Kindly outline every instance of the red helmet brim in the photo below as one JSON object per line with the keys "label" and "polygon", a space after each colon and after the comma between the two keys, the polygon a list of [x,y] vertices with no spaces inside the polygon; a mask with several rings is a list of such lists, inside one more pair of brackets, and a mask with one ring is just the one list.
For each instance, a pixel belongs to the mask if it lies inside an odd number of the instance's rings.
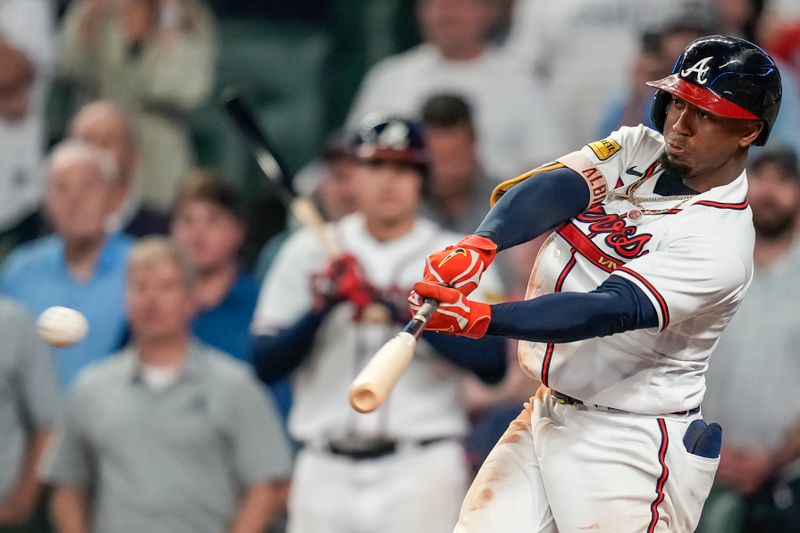
{"label": "red helmet brim", "polygon": [[727,118],[761,120],[758,116],[736,104],[717,95],[709,89],[696,85],[680,78],[677,73],[658,80],[648,81],[646,85],[665,91],[694,105],[710,113]]}

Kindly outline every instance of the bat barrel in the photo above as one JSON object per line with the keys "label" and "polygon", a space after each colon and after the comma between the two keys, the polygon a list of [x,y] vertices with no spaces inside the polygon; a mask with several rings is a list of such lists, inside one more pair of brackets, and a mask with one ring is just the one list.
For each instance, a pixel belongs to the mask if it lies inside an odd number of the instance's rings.
{"label": "bat barrel", "polygon": [[407,332],[403,331],[383,345],[359,374],[353,382],[350,389],[350,403],[355,410],[362,413],[368,413],[378,408],[385,400],[410,363],[416,343],[416,338]]}
{"label": "bat barrel", "polygon": [[438,307],[438,302],[427,298],[416,314],[407,324],[404,329],[380,348],[352,383],[349,394],[351,406],[360,413],[367,413],[373,411],[382,405],[410,363],[412,359],[417,340],[424,330],[425,325]]}

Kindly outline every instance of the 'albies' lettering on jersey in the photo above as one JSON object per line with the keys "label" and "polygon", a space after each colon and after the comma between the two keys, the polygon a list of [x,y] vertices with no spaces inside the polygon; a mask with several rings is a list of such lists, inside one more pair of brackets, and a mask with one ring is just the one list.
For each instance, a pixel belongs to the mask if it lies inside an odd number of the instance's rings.
{"label": "'albies' lettering on jersey", "polygon": [[593,205],[601,201],[606,197],[608,185],[604,176],[596,167],[589,167],[581,171],[581,173],[588,185],[590,190],[590,205]]}
{"label": "'albies' lettering on jersey", "polygon": [[588,231],[592,233],[607,234],[604,242],[620,256],[626,259],[633,259],[647,253],[645,247],[652,237],[649,233],[636,234],[636,226],[628,225],[624,219],[624,215],[606,213],[603,206],[599,205],[589,209],[578,215],[575,219],[589,224]]}
{"label": "'albies' lettering on jersey", "polygon": [[[587,207],[590,207],[600,203],[607,195],[609,186],[609,182],[601,169],[601,165],[597,163],[594,159],[585,153],[580,151],[575,151],[560,157],[557,161],[563,165],[579,174],[585,181],[589,190],[590,195]],[[615,141],[609,150],[615,150],[619,144]],[[605,154],[599,153],[602,157]],[[596,144],[602,142],[598,140]]]}

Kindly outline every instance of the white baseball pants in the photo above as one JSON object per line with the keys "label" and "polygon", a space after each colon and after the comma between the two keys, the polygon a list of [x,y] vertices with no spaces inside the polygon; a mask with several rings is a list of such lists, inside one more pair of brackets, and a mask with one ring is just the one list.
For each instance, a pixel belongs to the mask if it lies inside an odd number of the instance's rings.
{"label": "white baseball pants", "polygon": [[703,505],[712,485],[719,459],[710,459],[687,453],[682,438],[691,421],[700,415],[671,415],[660,417],[601,411],[586,406],[557,404],[546,388],[541,387],[491,452],[467,494],[454,533],[565,533],[602,532],[615,533],[692,532],[698,523]]}
{"label": "white baseball pants", "polygon": [[468,472],[463,448],[457,441],[444,441],[423,447],[401,450],[393,454],[377,459],[358,461],[305,447],[300,453],[295,468],[289,504],[288,533],[451,533],[468,484]]}

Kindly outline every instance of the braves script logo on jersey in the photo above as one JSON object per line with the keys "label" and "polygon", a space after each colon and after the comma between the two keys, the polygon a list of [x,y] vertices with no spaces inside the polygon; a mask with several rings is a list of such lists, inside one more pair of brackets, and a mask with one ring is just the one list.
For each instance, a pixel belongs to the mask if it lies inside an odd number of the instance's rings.
{"label": "braves script logo on jersey", "polygon": [[652,239],[652,234],[646,233],[636,234],[636,226],[629,226],[621,215],[606,213],[603,205],[598,205],[587,210],[577,216],[576,220],[590,224],[588,228],[590,233],[607,234],[604,242],[620,256],[626,259],[633,259],[645,253],[644,246]]}
{"label": "braves script logo on jersey", "polygon": [[706,75],[709,69],[708,62],[714,57],[710,56],[700,60],[691,67],[680,72],[680,75],[685,78],[692,73],[696,73],[696,79],[699,84],[703,85],[708,82]]}

